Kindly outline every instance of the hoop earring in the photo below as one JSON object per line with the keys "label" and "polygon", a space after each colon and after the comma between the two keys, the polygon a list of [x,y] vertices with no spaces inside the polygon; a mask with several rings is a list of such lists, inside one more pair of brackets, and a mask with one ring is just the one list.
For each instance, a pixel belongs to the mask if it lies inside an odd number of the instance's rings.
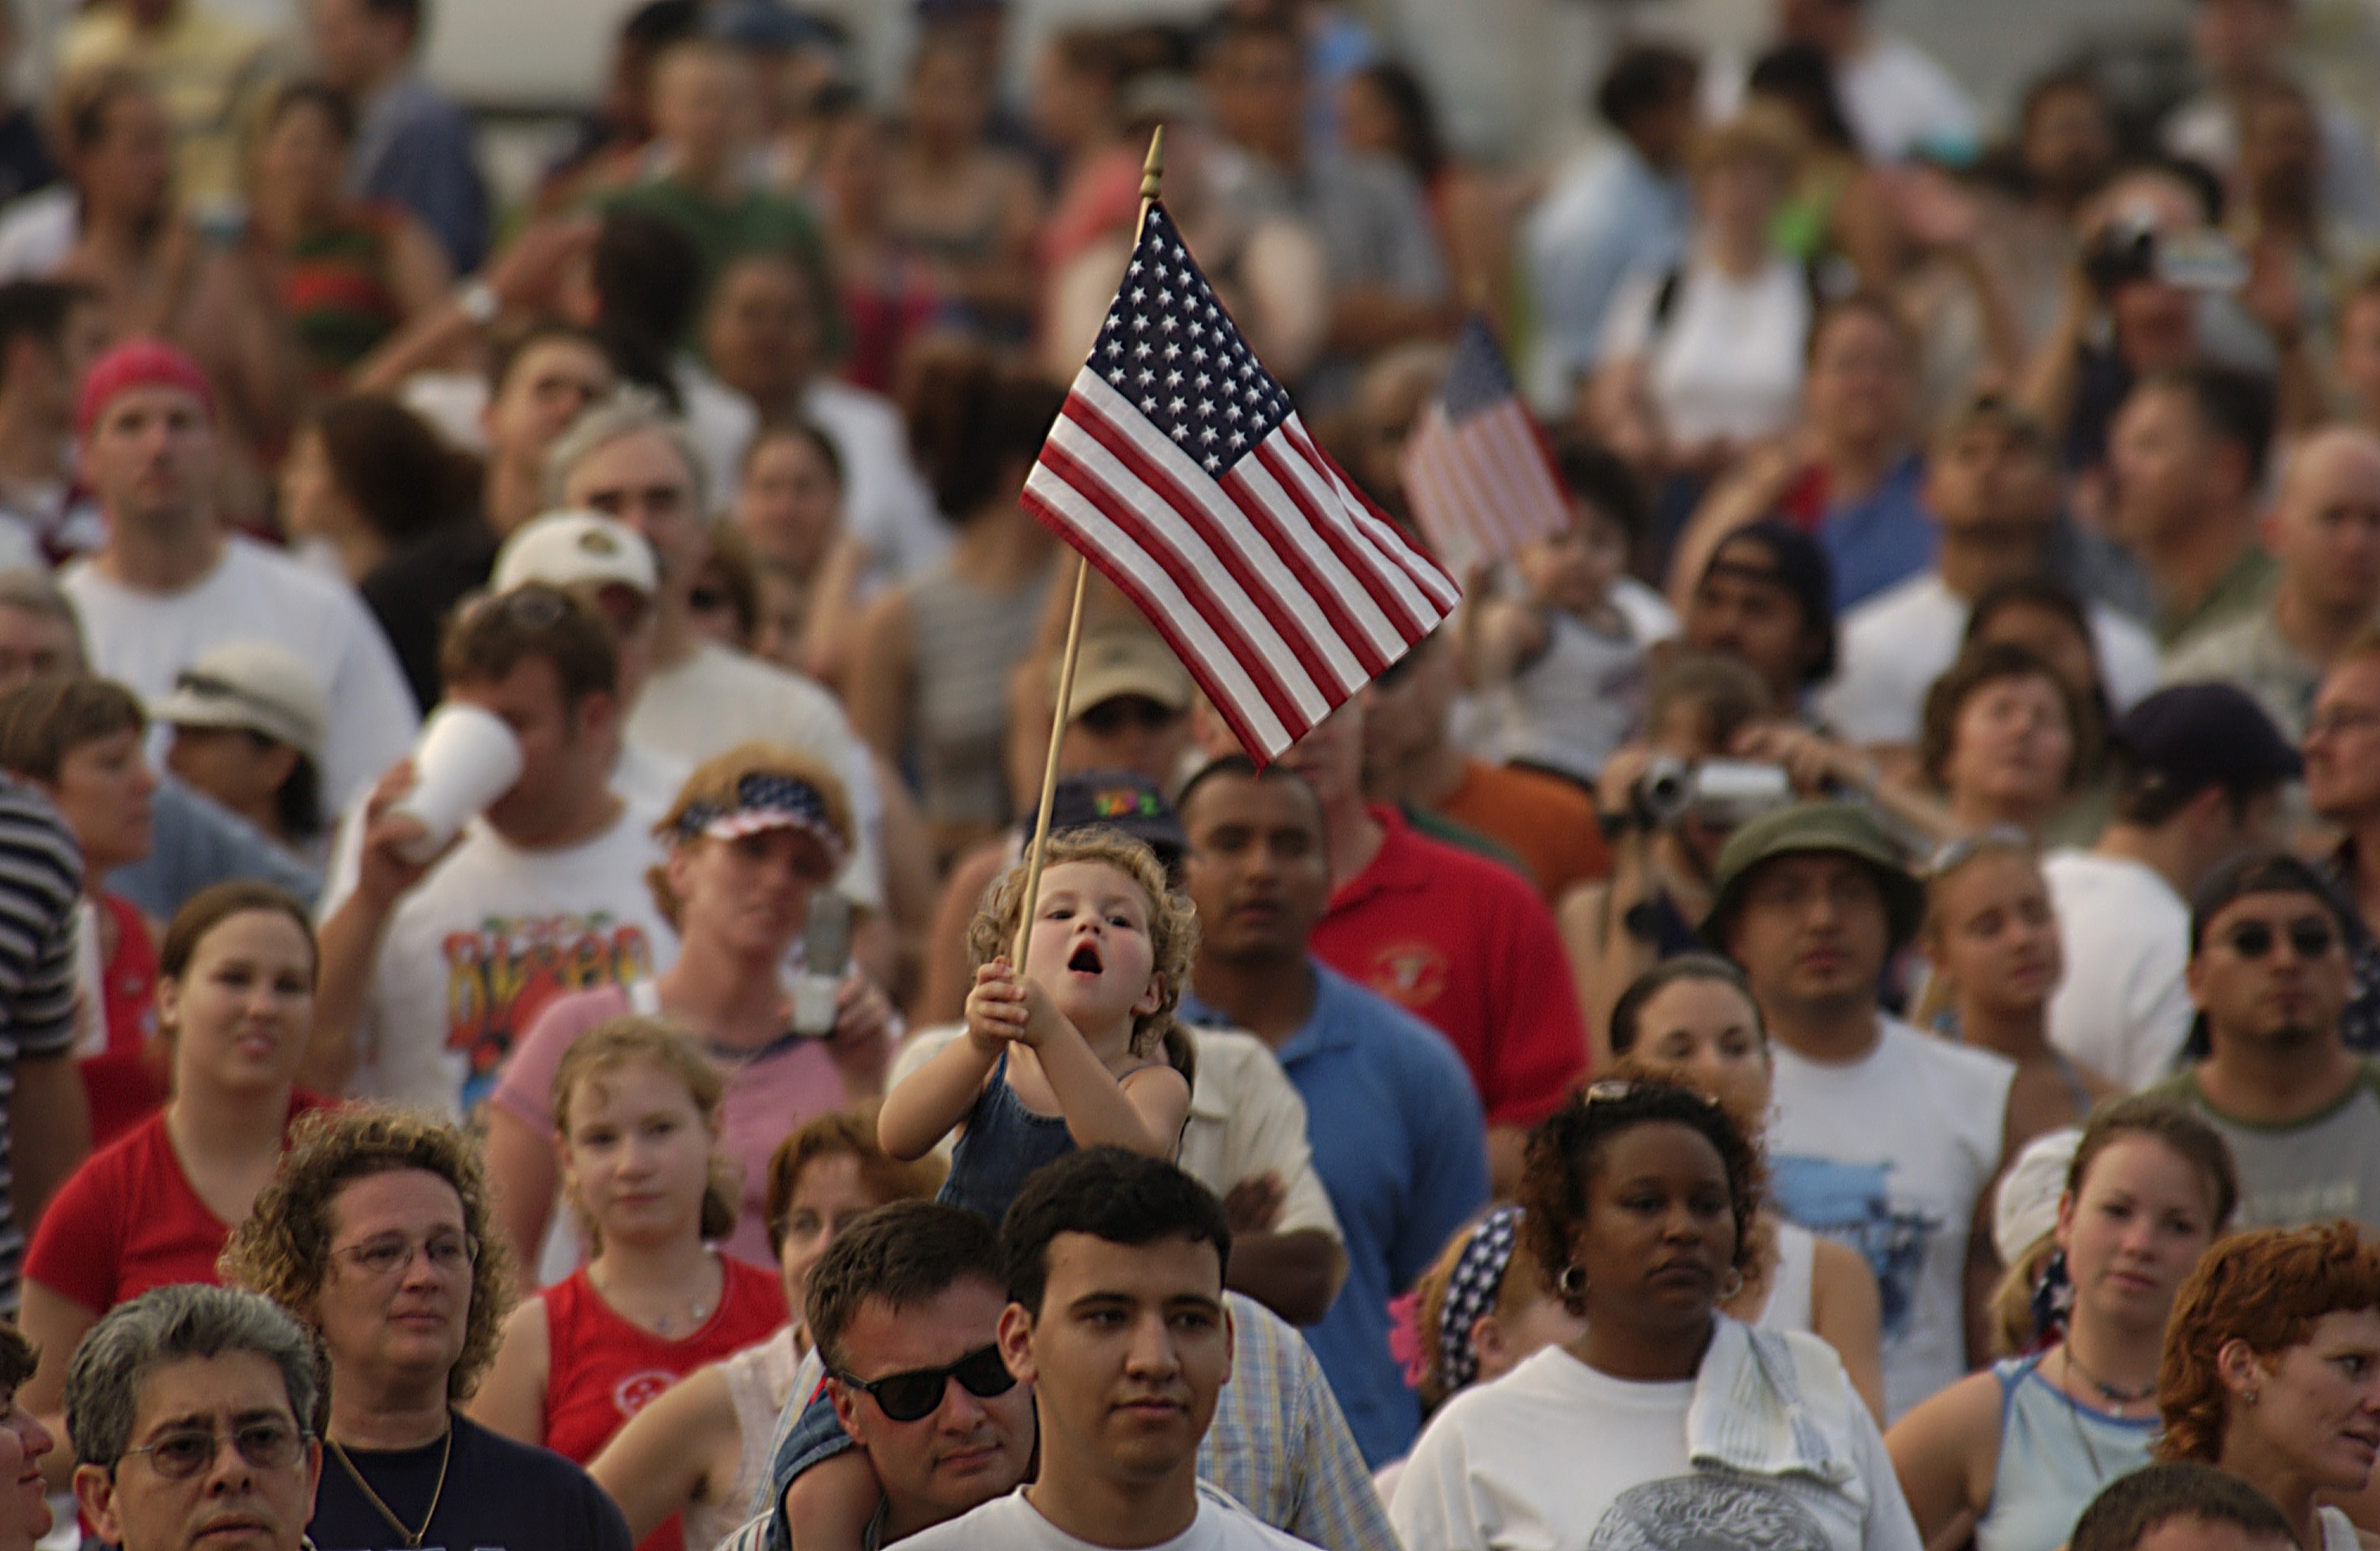
{"label": "hoop earring", "polygon": [[1564,1266],[1557,1278],[1556,1289],[1565,1301],[1574,1303],[1583,1298],[1587,1283],[1583,1268],[1573,1262]]}
{"label": "hoop earring", "polygon": [[1741,1292],[1746,1281],[1741,1270],[1731,1266],[1718,1294],[1718,1302],[1723,1303],[1731,1300]]}

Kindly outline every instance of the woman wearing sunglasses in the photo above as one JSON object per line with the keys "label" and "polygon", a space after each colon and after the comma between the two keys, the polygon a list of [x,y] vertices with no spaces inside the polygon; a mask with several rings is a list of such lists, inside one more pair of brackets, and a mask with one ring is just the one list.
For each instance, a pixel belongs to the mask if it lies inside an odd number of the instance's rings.
{"label": "woman wearing sunglasses", "polygon": [[1585,1334],[1534,1354],[1496,1383],[1457,1394],[1424,1430],[1394,1490],[1390,1517],[1402,1544],[1444,1551],[1659,1545],[1759,1545],[1767,1551],[1916,1551],[1921,1544],[1874,1421],[1830,1347],[1809,1334],[1757,1331],[1719,1312],[1754,1267],[1763,1168],[1753,1142],[1716,1099],[1662,1081],[1601,1082],[1572,1097],[1530,1138],[1523,1229]]}
{"label": "woman wearing sunglasses", "polygon": [[396,1551],[426,1545],[507,1547],[507,1551],[626,1551],[631,1543],[618,1509],[574,1463],[480,1427],[455,1411],[485,1375],[513,1297],[510,1257],[494,1231],[477,1148],[459,1129],[411,1113],[358,1106],[305,1116],[298,1124],[281,1171],[226,1248],[221,1267],[227,1282],[267,1295],[311,1328],[322,1354],[329,1399],[322,1472],[309,1533],[316,1544],[356,1551]]}
{"label": "woman wearing sunglasses", "polygon": [[1931,966],[1919,1020],[1969,1045],[2002,1055],[2017,1065],[2006,1121],[2010,1154],[2036,1135],[2085,1121],[2095,1104],[2119,1091],[2114,1084],[2078,1064],[2048,1042],[2048,1008],[2064,970],[2058,919],[2034,841],[2022,830],[1998,826],[1941,847],[1926,870],[1927,911],[1918,941]]}

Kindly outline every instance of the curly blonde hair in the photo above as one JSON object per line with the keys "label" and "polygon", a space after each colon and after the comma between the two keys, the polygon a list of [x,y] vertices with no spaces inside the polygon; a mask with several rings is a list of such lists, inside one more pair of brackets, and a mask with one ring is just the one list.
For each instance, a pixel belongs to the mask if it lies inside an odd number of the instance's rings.
{"label": "curly blonde hair", "polygon": [[[420,1170],[446,1181],[461,1201],[466,1233],[478,1244],[463,1349],[447,1379],[449,1400],[461,1402],[475,1392],[496,1351],[504,1323],[517,1297],[509,1248],[492,1218],[488,1182],[478,1146],[457,1127],[416,1112],[368,1104],[312,1111],[297,1119],[277,1175],[260,1195],[249,1217],[235,1230],[217,1264],[225,1283],[261,1294],[284,1308],[322,1339],[315,1303],[322,1287],[334,1230],[331,1207],[346,1188],[358,1180],[388,1172]],[[335,1373],[326,1352],[323,1373],[334,1384]]]}
{"label": "curly blonde hair", "polygon": [[[1196,908],[1186,894],[1171,889],[1165,870],[1148,845],[1111,827],[1095,826],[1051,834],[1046,845],[1045,868],[1079,861],[1110,865],[1133,878],[1148,898],[1154,967],[1162,989],[1158,1009],[1135,1018],[1131,1044],[1134,1053],[1144,1055],[1163,1046],[1171,1051],[1177,1044],[1175,1010],[1197,946]],[[992,885],[967,931],[971,962],[977,967],[1010,953],[1024,907],[1023,896],[1027,863],[1020,859]]]}
{"label": "curly blonde hair", "polygon": [[2168,1322],[2158,1375],[2157,1400],[2165,1429],[2155,1448],[2157,1459],[2216,1462],[2221,1453],[2230,1399],[2220,1374],[2219,1354],[2231,1340],[2242,1340],[2268,1370],[2280,1352],[2305,1340],[2313,1323],[2327,1313],[2380,1306],[2380,1244],[2344,1219],[2317,1226],[2245,1231],[2212,1246],[2180,1292]]}
{"label": "curly blonde hair", "polygon": [[[662,1018],[628,1013],[607,1021],[577,1038],[565,1050],[553,1078],[551,1104],[555,1137],[568,1148],[574,1101],[585,1084],[636,1060],[645,1061],[683,1084],[697,1111],[717,1134],[726,1084],[721,1073],[684,1033]],[[733,1231],[741,1210],[741,1183],[735,1167],[713,1142],[699,1220],[701,1237],[708,1242],[724,1239]],[[569,1202],[591,1244],[601,1251],[600,1227],[572,1189]]]}
{"label": "curly blonde hair", "polygon": [[[820,796],[829,825],[846,855],[855,848],[855,831],[848,796],[844,782],[827,764],[804,751],[759,741],[738,745],[695,767],[650,832],[673,852],[700,838],[682,835],[679,826],[689,809],[700,803],[732,810],[737,804],[737,784],[747,776],[758,774],[791,779],[812,787]],[[674,930],[679,928],[683,903],[669,882],[666,865],[655,865],[644,875],[657,910]]]}

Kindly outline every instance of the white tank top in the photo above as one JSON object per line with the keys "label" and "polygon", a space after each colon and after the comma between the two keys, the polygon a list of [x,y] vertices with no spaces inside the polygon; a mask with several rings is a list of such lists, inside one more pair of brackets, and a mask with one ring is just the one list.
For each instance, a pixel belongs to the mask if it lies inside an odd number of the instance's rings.
{"label": "white tank top", "polygon": [[1766,1302],[1755,1325],[1756,1328],[1779,1332],[1814,1332],[1812,1322],[1815,1239],[1806,1229],[1781,1220],[1777,1223],[1777,1261]]}
{"label": "white tank top", "polygon": [[2317,1510],[2323,1535],[2323,1551],[2362,1551],[2362,1543],[2353,1523],[2342,1510],[2335,1507],[2322,1506]]}

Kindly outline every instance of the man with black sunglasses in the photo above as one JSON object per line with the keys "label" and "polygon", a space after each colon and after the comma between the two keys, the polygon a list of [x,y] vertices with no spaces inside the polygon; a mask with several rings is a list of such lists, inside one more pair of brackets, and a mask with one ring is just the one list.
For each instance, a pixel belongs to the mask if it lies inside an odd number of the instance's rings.
{"label": "man with black sunglasses", "polygon": [[1201,1481],[1199,1449],[1233,1365],[1233,1315],[1221,1285],[1232,1240],[1220,1200],[1172,1165],[1104,1146],[1075,1152],[1032,1175],[1006,1215],[1002,1235],[1009,1302],[998,1319],[998,1351],[1019,1380],[1033,1385],[1040,1437],[1039,1466],[1030,1484],[915,1537],[917,1551],[1026,1551],[1077,1544],[1120,1550],[1179,1544],[1210,1551],[1291,1551],[1306,1544],[1271,1527]]}
{"label": "man with black sunglasses", "polygon": [[2380,1230],[2380,1067],[2346,1048],[2339,1025],[2351,989],[2344,908],[2313,866],[2286,852],[2253,852],[2216,867],[2193,899],[2187,984],[2198,1012],[2190,1045],[2202,1058],[2151,1091],[2190,1102],[2204,1113],[2229,1143],[2242,1186],[2237,1224],[2243,1227],[2286,1227],[2345,1217]]}

